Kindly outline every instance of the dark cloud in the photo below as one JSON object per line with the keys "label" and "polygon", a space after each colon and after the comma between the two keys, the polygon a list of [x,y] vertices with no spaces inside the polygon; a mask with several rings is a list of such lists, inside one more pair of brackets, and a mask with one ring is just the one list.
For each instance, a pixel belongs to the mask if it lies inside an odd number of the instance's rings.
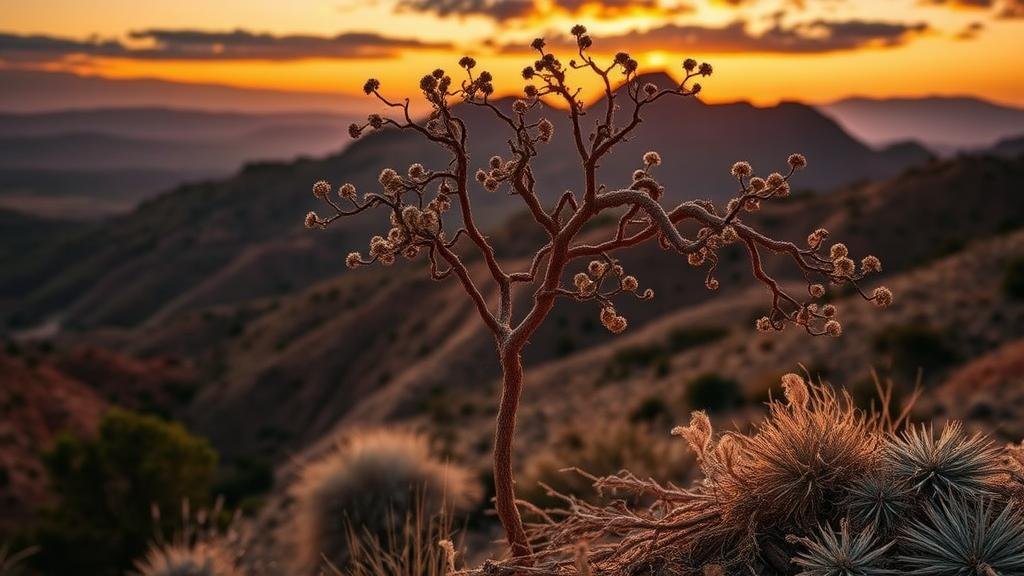
{"label": "dark cloud", "polygon": [[[913,37],[929,31],[929,26],[924,23],[906,24],[855,20],[843,21],[828,21],[819,19],[788,26],[777,23],[760,34],[752,34],[743,20],[721,27],[708,27],[697,25],[666,25],[646,31],[633,31],[617,36],[598,38],[597,50],[603,45],[616,49],[625,48],[632,51],[665,50],[687,53],[732,53],[751,52],[774,53],[821,53],[850,50],[867,47],[891,47],[904,44]],[[555,45],[561,44],[572,48],[567,38],[548,43]],[[508,49],[518,50],[518,46]]]}
{"label": "dark cloud", "polygon": [[976,9],[989,9],[995,5],[995,0],[920,0],[920,4],[946,6],[957,8]]}
{"label": "dark cloud", "polygon": [[975,40],[984,29],[985,25],[981,22],[976,22],[968,23],[961,31],[957,33],[956,38],[959,40]]}
{"label": "dark cloud", "polygon": [[280,36],[237,30],[229,32],[212,32],[193,30],[161,30],[155,29],[131,32],[128,37],[140,46],[116,40],[103,40],[97,39],[77,40],[47,36],[25,36],[0,32],[0,61],[15,62],[45,62],[71,56],[106,56],[143,59],[233,60],[292,60],[308,58],[381,58],[391,56],[400,49],[449,48],[450,43],[432,43],[415,40],[388,37],[373,33],[346,33],[331,37],[304,35],[292,35]]}
{"label": "dark cloud", "polygon": [[[481,16],[500,21],[542,15],[533,0],[399,0],[398,10],[408,10],[435,14],[442,17],[455,16]],[[671,5],[664,5],[658,0],[553,0],[551,7],[555,10],[561,10],[574,14],[579,12],[585,6],[596,9],[596,13],[588,12],[588,16],[600,19],[612,18],[629,11],[639,9],[657,12],[663,15],[671,15],[691,12],[694,7],[681,1]]]}
{"label": "dark cloud", "polygon": [[1000,9],[998,13],[998,17],[1008,19],[1024,18],[1024,0],[1003,0],[1000,5]]}

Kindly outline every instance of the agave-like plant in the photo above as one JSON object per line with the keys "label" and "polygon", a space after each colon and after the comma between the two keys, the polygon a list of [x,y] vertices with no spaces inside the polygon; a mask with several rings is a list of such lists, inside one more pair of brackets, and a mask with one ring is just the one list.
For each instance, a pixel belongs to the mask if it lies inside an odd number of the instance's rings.
{"label": "agave-like plant", "polygon": [[885,463],[898,479],[904,482],[916,493],[931,497],[936,495],[972,498],[984,497],[993,493],[993,482],[1001,472],[999,452],[991,440],[982,434],[968,435],[958,421],[946,424],[937,439],[931,426],[910,427],[887,443],[884,453]]}
{"label": "agave-like plant", "polygon": [[1014,504],[999,504],[992,500],[982,501],[970,501],[959,498],[943,498],[938,501],[928,503],[924,510],[924,518],[907,524],[901,532],[899,561],[905,568],[904,573],[918,576],[1024,576],[1024,517]]}
{"label": "agave-like plant", "polygon": [[894,570],[885,567],[887,553],[896,541],[881,545],[877,542],[873,526],[869,526],[851,537],[848,521],[842,520],[838,534],[828,527],[820,527],[816,538],[790,536],[786,539],[791,543],[803,545],[804,549],[792,561],[803,569],[796,576],[879,576],[897,574]]}
{"label": "agave-like plant", "polygon": [[880,468],[856,480],[849,486],[846,501],[847,511],[853,525],[858,528],[872,527],[882,536],[890,535],[908,516],[913,506],[913,494],[911,489],[888,470]]}

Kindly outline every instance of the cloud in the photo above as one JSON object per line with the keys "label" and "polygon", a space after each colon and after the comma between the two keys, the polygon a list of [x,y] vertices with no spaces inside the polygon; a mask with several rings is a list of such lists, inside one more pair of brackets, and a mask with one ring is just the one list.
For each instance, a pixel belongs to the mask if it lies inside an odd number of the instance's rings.
{"label": "cloud", "polygon": [[[842,21],[828,21],[819,19],[788,26],[777,23],[760,34],[752,34],[743,20],[721,27],[670,24],[644,31],[635,30],[621,35],[598,38],[597,50],[604,46],[626,48],[631,51],[664,50],[688,53],[742,53],[746,52],[799,54],[804,53],[822,53],[851,50],[869,47],[892,47],[902,45],[915,36],[928,32],[931,28],[925,23],[893,23],[856,20]],[[553,46],[574,47],[566,38],[548,42]],[[520,46],[509,47],[509,51],[518,51]]]}
{"label": "cloud", "polygon": [[920,4],[938,6],[947,6],[952,8],[975,9],[989,9],[996,4],[995,0],[920,0]]}
{"label": "cloud", "polygon": [[132,43],[114,39],[94,39],[78,40],[41,35],[27,36],[0,32],[0,62],[46,62],[74,56],[113,57],[141,59],[233,60],[293,60],[311,58],[386,58],[403,49],[450,48],[451,44],[389,37],[374,33],[347,33],[334,36],[292,35],[279,36],[239,30],[227,32],[214,32],[194,30],[167,30],[153,29],[131,32],[128,37]]}
{"label": "cloud", "polygon": [[482,16],[498,21],[502,21],[542,16],[560,12],[572,14],[586,13],[588,17],[599,19],[608,19],[632,12],[645,12],[650,15],[659,16],[670,16],[693,11],[693,7],[686,3],[664,4],[659,0],[553,0],[541,7],[533,0],[400,0],[396,9],[428,13],[443,17],[458,16]]}
{"label": "cloud", "polygon": [[984,23],[976,21],[968,24],[959,32],[955,35],[958,40],[975,40],[985,28]]}
{"label": "cloud", "polygon": [[999,18],[1009,19],[1024,18],[1024,0],[1003,0],[998,15]]}

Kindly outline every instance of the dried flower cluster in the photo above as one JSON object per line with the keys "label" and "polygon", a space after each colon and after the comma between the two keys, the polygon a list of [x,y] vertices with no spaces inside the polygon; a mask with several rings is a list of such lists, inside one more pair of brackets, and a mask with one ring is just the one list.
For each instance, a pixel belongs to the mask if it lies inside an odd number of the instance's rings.
{"label": "dried flower cluster", "polygon": [[[784,400],[771,401],[768,414],[752,434],[729,432],[716,436],[706,413],[694,412],[690,424],[673,429],[696,454],[703,476],[688,489],[638,478],[627,472],[593,480],[597,491],[631,497],[595,505],[569,495],[551,493],[565,502],[565,509],[536,511],[539,522],[531,526],[537,568],[544,574],[582,574],[575,542],[591,542],[585,565],[594,574],[795,574],[809,576],[919,574],[931,576],[1017,574],[1024,570],[1024,466],[1024,453],[1016,446],[1000,448],[982,435],[969,435],[954,421],[936,435],[931,428],[905,425],[908,405],[898,417],[857,410],[846,393],[836,394],[829,386],[809,384],[796,373],[783,376]],[[651,504],[645,508],[629,504],[644,495]]]}
{"label": "dried flower cluster", "polygon": [[[389,267],[400,255],[410,259],[425,255],[432,279],[457,278],[496,340],[502,375],[502,395],[498,411],[494,450],[495,504],[514,556],[528,563],[531,551],[515,499],[511,457],[518,403],[523,384],[522,351],[560,297],[595,303],[601,323],[614,334],[626,330],[628,322],[613,303],[619,297],[654,298],[653,290],[640,291],[638,278],[626,274],[616,252],[651,240],[680,255],[692,266],[708,268],[704,286],[713,291],[721,286],[715,275],[721,247],[734,243],[744,247],[756,277],[772,294],[770,312],[756,323],[759,330],[780,330],[788,323],[804,328],[809,334],[841,334],[835,307],[813,301],[825,296],[825,284],[858,286],[866,274],[880,271],[879,259],[868,256],[857,271],[842,244],[835,244],[823,253],[826,231],[812,233],[807,248],[769,237],[742,221],[744,213],[758,210],[762,203],[789,195],[791,176],[808,165],[802,154],[790,155],[787,170],[758,177],[748,162],[738,162],[731,168],[740,189],[723,207],[701,199],[664,207],[664,190],[654,173],[663,160],[657,151],[646,152],[625,188],[603,184],[597,168],[610,150],[635,134],[647,106],[664,99],[693,97],[703,88],[693,79],[712,75],[712,65],[689,59],[682,62],[683,82],[668,88],[638,81],[638,61],[627,52],[618,52],[610,62],[600,63],[589,51],[594,42],[583,25],[570,31],[577,44],[576,55],[566,63],[549,51],[543,38],[532,41],[536,61],[522,70],[523,96],[505,110],[490,100],[495,91],[493,76],[468,55],[459,60],[459,80],[440,68],[421,77],[420,89],[432,112],[420,121],[410,115],[409,100],[389,100],[377,79],[367,80],[363,91],[379,100],[393,114],[373,114],[348,129],[353,137],[388,128],[414,132],[450,152],[451,162],[437,169],[415,163],[400,172],[390,167],[380,173],[379,188],[359,196],[354,186],[345,183],[334,193],[325,180],[315,183],[312,194],[326,204],[330,215],[306,214],[305,225],[321,229],[342,218],[380,207],[388,212],[389,229],[370,239],[367,253],[351,252],[345,259],[350,268],[377,263]],[[525,270],[507,271],[472,214],[474,194],[500,191],[520,197],[546,238]],[[570,120],[567,136],[575,150],[585,188],[549,198],[538,186],[532,162],[555,136],[554,123],[540,115],[542,98],[561,104]],[[466,106],[488,109],[509,132],[507,156],[492,156],[484,166],[471,165],[468,127],[459,114]],[[810,300],[790,295],[763,269],[762,254],[781,253],[807,277]],[[597,76],[603,86],[603,103],[586,110],[577,89],[567,82],[567,70],[587,71]],[[598,216],[611,213],[620,218],[607,239],[592,244],[579,239],[581,230]],[[489,277],[484,288],[464,260],[467,251],[479,256]],[[883,307],[892,302],[892,293],[882,287],[866,297]],[[590,264],[564,284],[576,261]],[[684,237],[683,225],[695,226],[697,232]],[[515,284],[526,284],[530,290],[513,291]],[[528,302],[517,307],[516,294]]]}

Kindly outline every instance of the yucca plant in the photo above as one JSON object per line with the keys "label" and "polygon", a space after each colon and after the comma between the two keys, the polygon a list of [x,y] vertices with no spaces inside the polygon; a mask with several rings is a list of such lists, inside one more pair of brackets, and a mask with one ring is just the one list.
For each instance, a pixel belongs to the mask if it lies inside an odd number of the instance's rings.
{"label": "yucca plant", "polygon": [[842,520],[838,534],[828,527],[820,527],[815,538],[790,536],[786,538],[790,543],[802,545],[804,549],[792,561],[802,569],[797,576],[881,576],[899,573],[886,567],[886,554],[896,541],[891,541],[886,544],[881,544],[877,541],[874,529],[871,525],[851,537],[848,521]]}
{"label": "yucca plant", "polygon": [[906,484],[889,471],[883,468],[875,470],[853,482],[849,487],[845,502],[848,515],[855,528],[872,528],[882,536],[890,535],[907,517],[913,506],[913,492]]}
{"label": "yucca plant", "polygon": [[927,504],[924,509],[924,518],[911,522],[902,530],[899,541],[902,553],[898,558],[904,569],[904,573],[919,576],[1024,576],[1024,520],[1019,509],[1014,504],[1001,504],[992,500],[968,500],[961,498],[941,498]]}
{"label": "yucca plant", "polygon": [[917,493],[929,497],[937,495],[976,498],[992,494],[994,481],[1001,472],[999,451],[989,439],[981,434],[968,435],[960,423],[955,421],[946,424],[936,440],[932,425],[910,427],[887,443],[884,453],[884,464],[901,480]]}

